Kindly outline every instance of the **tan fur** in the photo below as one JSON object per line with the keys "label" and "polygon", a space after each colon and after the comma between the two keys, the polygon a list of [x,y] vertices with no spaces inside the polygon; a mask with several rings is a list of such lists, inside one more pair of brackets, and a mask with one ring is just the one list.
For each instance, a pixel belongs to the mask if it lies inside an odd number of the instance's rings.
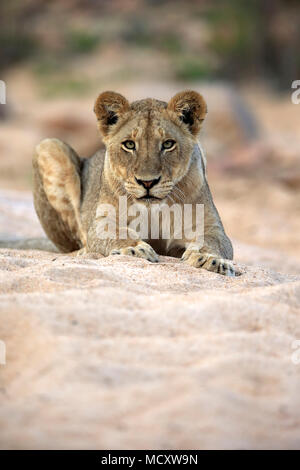
{"label": "tan fur", "polygon": [[[37,188],[42,188],[46,197],[35,194],[35,202],[38,214],[49,238],[62,250],[58,227],[68,226],[68,232],[63,234],[66,240],[62,251],[74,250],[74,238],[81,252],[107,255],[112,254],[123,254],[146,258],[150,261],[158,261],[158,254],[180,256],[191,265],[228,275],[234,275],[234,269],[228,259],[232,259],[232,246],[224,231],[222,224],[212,199],[206,179],[204,158],[197,138],[207,111],[206,104],[202,96],[192,90],[176,94],[168,103],[152,99],[141,100],[130,104],[122,95],[112,92],[104,92],[97,98],[94,109],[98,122],[98,126],[106,146],[106,152],[98,152],[88,160],[81,160],[70,147],[56,139],[47,139],[38,146],[34,162],[34,175]],[[97,225],[100,221],[96,211],[100,204],[112,204],[118,209],[119,196],[126,196],[128,207],[133,203],[140,202],[150,209],[151,204],[160,204],[162,200],[170,206],[174,203],[181,205],[186,203],[192,204],[194,210],[197,203],[204,204],[205,220],[204,247],[195,240],[191,242],[184,239],[177,239],[172,225],[170,239],[150,239],[142,240],[130,238],[100,239],[97,235]],[[146,189],[139,181],[157,180],[158,182],[150,190],[150,195],[158,199],[139,199],[146,196]],[[47,220],[43,208],[46,203],[55,211],[55,216]],[[175,140],[174,148],[162,150],[162,143],[169,139]],[[118,227],[117,233],[129,233],[128,225],[130,221],[128,217],[126,226]],[[132,140],[135,144],[135,149],[128,149],[124,145],[125,140]]]}
{"label": "tan fur", "polygon": [[72,161],[72,152],[67,145],[57,139],[44,139],[37,147],[36,152],[36,156],[43,182],[44,190],[49,201],[53,208],[60,214],[62,219],[81,241],[86,245],[86,238],[82,227],[80,215],[80,200],[81,186],[79,174],[74,171],[74,164]]}

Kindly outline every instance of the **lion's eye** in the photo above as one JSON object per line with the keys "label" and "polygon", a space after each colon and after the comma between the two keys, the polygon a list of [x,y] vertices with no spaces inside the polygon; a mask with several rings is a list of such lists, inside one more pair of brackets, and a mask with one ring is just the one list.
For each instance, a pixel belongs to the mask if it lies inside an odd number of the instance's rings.
{"label": "lion's eye", "polygon": [[122,146],[129,150],[134,150],[135,148],[135,142],[131,140],[127,140],[123,142],[122,141]]}
{"label": "lion's eye", "polygon": [[168,150],[172,149],[175,145],[177,143],[173,140],[171,139],[167,139],[169,140],[164,141],[162,145],[162,148]]}

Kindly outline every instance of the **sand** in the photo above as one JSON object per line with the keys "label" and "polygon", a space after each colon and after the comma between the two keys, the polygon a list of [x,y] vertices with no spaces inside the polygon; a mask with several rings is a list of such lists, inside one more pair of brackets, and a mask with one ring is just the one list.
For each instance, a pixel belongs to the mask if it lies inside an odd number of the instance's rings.
{"label": "sand", "polygon": [[[300,337],[300,262],[280,253],[234,241],[237,265],[244,273],[238,278],[229,278],[190,267],[173,258],[161,257],[159,264],[152,264],[144,260],[121,257],[94,259],[75,258],[48,251],[10,249],[2,246],[14,246],[13,238],[44,237],[33,210],[30,193],[2,191],[0,195],[0,239],[5,241],[0,249],[0,339],[6,344],[6,365],[0,365],[0,447],[6,449],[201,449],[222,448],[229,449],[300,448],[300,355],[292,346]],[[51,249],[44,238],[44,247]]]}

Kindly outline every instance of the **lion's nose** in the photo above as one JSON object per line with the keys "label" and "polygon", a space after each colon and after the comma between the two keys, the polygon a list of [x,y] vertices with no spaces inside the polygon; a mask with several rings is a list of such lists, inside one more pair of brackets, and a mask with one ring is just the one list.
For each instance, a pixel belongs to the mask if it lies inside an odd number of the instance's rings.
{"label": "lion's nose", "polygon": [[151,189],[154,185],[158,184],[161,178],[162,177],[155,178],[157,179],[147,180],[142,180],[135,177],[136,182],[140,185],[141,185],[146,189]]}

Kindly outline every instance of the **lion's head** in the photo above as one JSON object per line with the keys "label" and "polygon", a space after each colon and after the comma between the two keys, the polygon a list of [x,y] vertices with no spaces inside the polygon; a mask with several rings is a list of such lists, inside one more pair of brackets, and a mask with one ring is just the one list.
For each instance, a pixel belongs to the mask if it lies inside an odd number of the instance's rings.
{"label": "lion's head", "polygon": [[141,201],[152,202],[162,200],[167,197],[174,187],[187,173],[198,134],[207,111],[206,103],[201,95],[194,91],[186,91],[178,93],[167,103],[153,99],[146,99],[130,103],[123,96],[117,93],[108,91],[103,93],[97,98],[94,110],[98,120],[98,125],[106,146],[109,169],[120,185],[133,197]]}

